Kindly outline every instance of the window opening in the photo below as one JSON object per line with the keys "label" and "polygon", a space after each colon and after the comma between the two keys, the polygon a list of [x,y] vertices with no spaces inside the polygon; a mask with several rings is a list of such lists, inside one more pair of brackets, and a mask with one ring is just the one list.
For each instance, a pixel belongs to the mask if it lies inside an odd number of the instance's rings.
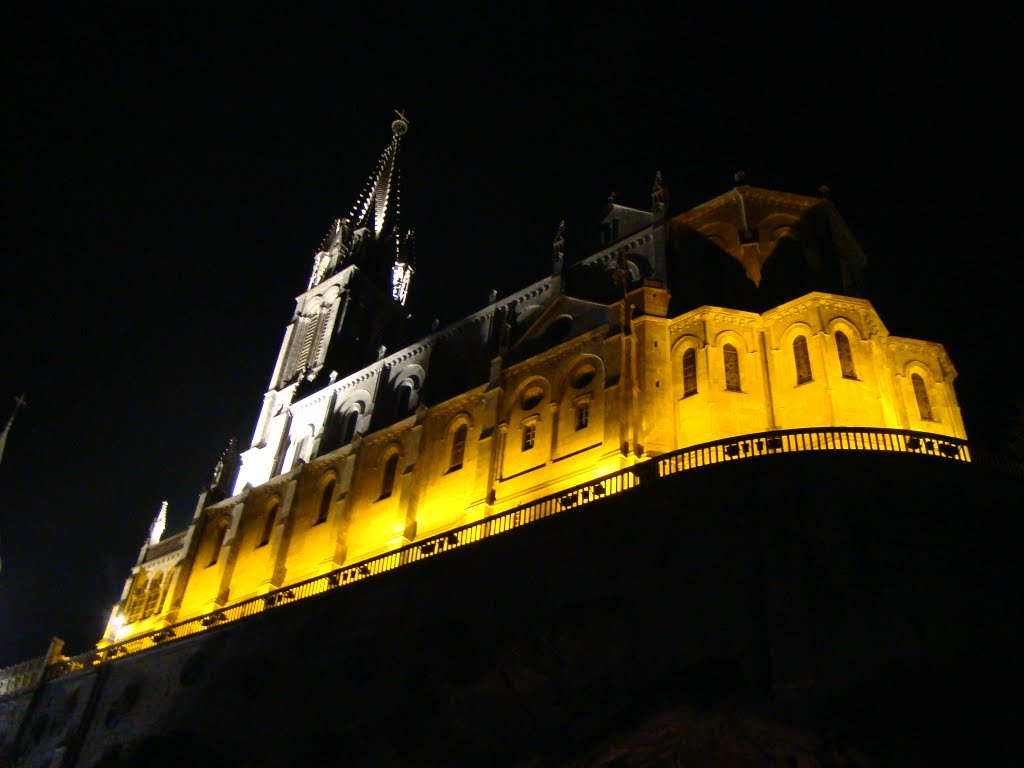
{"label": "window opening", "polygon": [[587,402],[578,403],[575,410],[575,428],[577,431],[585,429],[589,424],[590,404],[588,400]]}
{"label": "window opening", "polygon": [[527,451],[533,448],[535,444],[536,432],[536,424],[532,423],[523,426],[522,433],[522,451]]}
{"label": "window opening", "polygon": [[845,333],[841,331],[836,331],[835,336],[835,340],[842,372],[842,377],[850,379],[857,379],[851,347],[849,340]]}
{"label": "window opening", "polygon": [[319,506],[318,515],[314,524],[319,524],[326,521],[329,513],[336,484],[335,480],[333,479],[327,483],[322,492]]}
{"label": "window opening", "polygon": [[684,352],[683,359],[683,374],[684,398],[697,393],[697,376],[696,349],[690,348]]}
{"label": "window opening", "polygon": [[380,499],[389,498],[392,494],[397,471],[398,459],[398,454],[393,454],[386,462],[383,474]]}
{"label": "window opening", "polygon": [[919,374],[914,373],[911,378],[921,420],[934,420],[925,382]]}
{"label": "window opening", "polygon": [[147,578],[144,574],[140,574],[138,581],[132,591],[128,606],[125,612],[127,617],[128,623],[133,623],[141,619],[147,592]]}
{"label": "window opening", "polygon": [[726,385],[726,389],[730,391],[741,392],[740,378],[739,360],[736,348],[730,344],[726,344],[723,349]]}
{"label": "window opening", "polygon": [[812,381],[812,374],[806,338],[802,334],[793,341],[793,350],[796,368],[797,382],[798,385]]}
{"label": "window opening", "polygon": [[413,389],[412,385],[408,383],[403,383],[399,388],[398,396],[397,415],[399,419],[406,417],[409,413]]}
{"label": "window opening", "polygon": [[454,433],[451,450],[449,471],[460,469],[463,465],[468,429],[467,425],[463,424]]}
{"label": "window opening", "polygon": [[342,435],[341,445],[347,445],[354,439],[359,413],[357,409],[352,409],[345,414]]}
{"label": "window opening", "polygon": [[147,618],[159,612],[161,602],[163,573],[158,573],[151,579],[148,589],[145,606],[143,613],[143,618]]}

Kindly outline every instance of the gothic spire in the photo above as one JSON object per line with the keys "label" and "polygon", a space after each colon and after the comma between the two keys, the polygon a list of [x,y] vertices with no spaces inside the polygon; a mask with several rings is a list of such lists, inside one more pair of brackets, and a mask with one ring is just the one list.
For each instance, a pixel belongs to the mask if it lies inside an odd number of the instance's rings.
{"label": "gothic spire", "polygon": [[669,195],[668,190],[663,181],[661,171],[657,171],[651,192],[651,210],[656,216],[664,217],[669,201]]}
{"label": "gothic spire", "polygon": [[408,131],[409,121],[401,111],[396,111],[397,117],[392,123],[392,139],[382,154],[362,193],[358,197],[349,216],[335,220],[314,259],[308,289],[313,288],[346,264],[365,261],[368,253],[365,249],[371,241],[393,240],[396,252],[395,264],[410,262],[401,254],[403,242],[398,224],[399,216],[399,171],[397,163],[402,136]]}
{"label": "gothic spire", "polygon": [[167,519],[168,502],[164,500],[150,528],[148,539],[148,545],[152,546],[160,541],[166,527]]}
{"label": "gothic spire", "polygon": [[408,131],[409,121],[401,111],[397,111],[398,118],[392,122],[392,140],[379,159],[376,169],[369,179],[367,187],[357,201],[350,218],[355,229],[366,228],[372,229],[374,237],[380,237],[384,230],[388,211],[393,210],[397,215],[398,207],[398,180],[397,159],[402,137]]}

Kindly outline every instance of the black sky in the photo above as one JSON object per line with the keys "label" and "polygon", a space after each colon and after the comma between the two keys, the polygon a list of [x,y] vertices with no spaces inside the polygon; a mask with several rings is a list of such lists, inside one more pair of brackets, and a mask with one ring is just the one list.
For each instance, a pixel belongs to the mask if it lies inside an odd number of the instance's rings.
{"label": "black sky", "polygon": [[1019,396],[1019,242],[1019,75],[1009,24],[948,11],[883,15],[813,6],[719,4],[662,15],[553,14],[529,9],[460,11],[379,5],[367,10],[296,6],[274,15],[243,4],[209,12],[200,6],[93,4],[5,11],[3,145],[1,416],[22,391],[30,402],[13,427],[0,472],[0,666],[42,653],[54,633],[78,653],[96,642],[162,498],[171,501],[170,532],[188,524],[199,488],[230,435],[249,440],[294,296],[304,288],[313,253],[334,217],[347,213],[386,144],[395,106],[406,109],[412,124],[403,149],[402,221],[416,230],[418,267],[409,301],[418,321],[451,320],[482,305],[490,288],[511,292],[546,273],[554,228],[565,217],[576,244],[612,189],[628,204],[644,207],[655,171],[664,172],[675,212],[722,193],[741,167],[753,184],[813,195],[823,182],[870,258],[869,294],[893,334],[942,341],[959,369],[958,391],[971,438],[997,447],[1006,441],[1008,411]]}

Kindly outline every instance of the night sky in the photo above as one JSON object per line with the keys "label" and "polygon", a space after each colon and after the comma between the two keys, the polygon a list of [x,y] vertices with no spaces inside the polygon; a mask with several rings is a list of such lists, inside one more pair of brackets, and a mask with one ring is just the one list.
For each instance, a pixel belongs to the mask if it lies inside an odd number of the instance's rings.
{"label": "night sky", "polygon": [[554,228],[567,218],[570,258],[584,255],[581,243],[611,190],[626,204],[645,208],[655,171],[662,170],[677,213],[729,189],[738,168],[756,185],[813,195],[823,182],[869,257],[869,295],[892,334],[944,342],[959,372],[957,387],[971,440],[997,449],[1007,443],[1011,410],[1020,398],[1020,126],[1016,108],[1021,88],[1008,25],[942,12],[881,16],[851,11],[714,3],[715,9],[635,17],[621,4],[617,16],[475,9],[471,14],[380,5],[357,11],[328,6],[274,16],[240,5],[212,13],[170,3],[141,11],[126,4],[84,3],[78,8],[4,11],[2,298],[0,417],[6,419],[18,393],[28,399],[11,432],[0,470],[0,667],[42,653],[53,634],[78,653],[95,644],[162,499],[170,500],[169,534],[187,526],[199,491],[231,434],[247,446],[286,325],[322,237],[335,217],[348,213],[388,140],[396,106],[412,121],[402,154],[402,222],[417,233],[417,268],[409,299],[415,322],[450,321],[483,305],[491,288],[510,293],[547,273]]}

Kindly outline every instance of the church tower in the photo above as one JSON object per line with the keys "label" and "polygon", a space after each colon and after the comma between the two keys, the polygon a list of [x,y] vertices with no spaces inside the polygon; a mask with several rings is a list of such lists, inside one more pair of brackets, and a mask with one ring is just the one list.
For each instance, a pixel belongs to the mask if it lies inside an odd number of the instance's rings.
{"label": "church tower", "polygon": [[297,297],[295,310],[284,335],[249,450],[242,452],[242,466],[233,492],[238,493],[246,484],[257,485],[278,473],[283,465],[314,455],[311,442],[291,446],[294,456],[283,456],[288,428],[288,406],[296,400],[372,363],[396,344],[414,267],[412,231],[402,232],[399,226],[399,156],[402,140],[410,124],[401,111],[392,123],[392,138],[349,215],[335,220],[314,258],[307,289]]}

